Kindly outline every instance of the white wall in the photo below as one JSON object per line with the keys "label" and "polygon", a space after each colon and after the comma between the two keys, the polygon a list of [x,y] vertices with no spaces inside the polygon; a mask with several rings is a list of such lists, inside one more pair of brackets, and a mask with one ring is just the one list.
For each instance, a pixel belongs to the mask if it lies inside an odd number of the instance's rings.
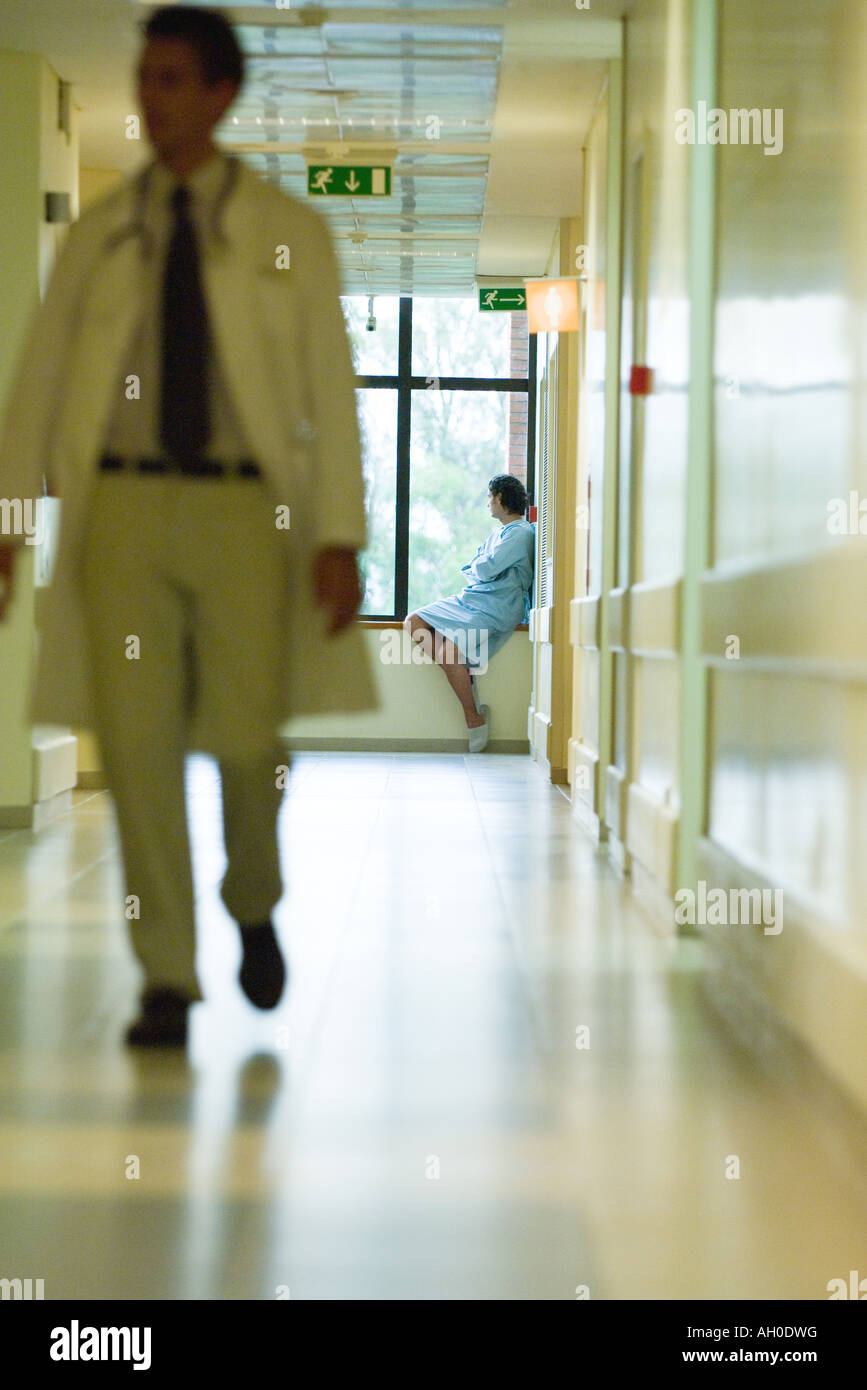
{"label": "white wall", "polygon": [[[425,659],[424,664],[388,664],[379,660],[384,636],[401,637],[400,631],[366,628],[366,638],[379,683],[381,707],[368,713],[309,717],[292,721],[283,732],[296,748],[397,749],[446,752],[467,751],[467,733],[463,715],[442,671]],[[526,629],[518,629],[491,661],[488,671],[477,678],[478,699],[491,707],[490,752],[528,753],[527,712],[531,702],[532,648]],[[97,739],[79,735],[79,780],[82,785],[103,786]]]}
{"label": "white wall", "polygon": [[[307,740],[340,740],[346,746],[383,746],[393,740],[405,746],[438,745],[443,751],[467,747],[467,734],[462,712],[443,672],[426,659],[423,664],[390,664],[379,659],[388,649],[388,640],[403,636],[399,631],[367,628],[365,632],[371,657],[377,671],[382,705],[380,709],[366,714],[336,715],[292,721],[286,731],[291,740],[304,747]],[[480,702],[491,705],[491,742],[494,751],[527,752],[527,712],[531,698],[532,674],[532,649],[526,630],[518,630],[491,660],[488,671],[476,679]]]}
{"label": "white wall", "polygon": [[[73,110],[70,140],[57,127],[59,78],[39,55],[0,50],[0,180],[5,194],[0,233],[0,320],[4,326],[0,348],[0,411],[29,321],[47,281],[66,228],[44,221],[44,192],[68,191],[74,214],[77,204],[77,124]],[[28,716],[28,700],[34,651],[33,547],[25,547],[16,569],[14,597],[7,620],[0,627],[0,822],[7,825],[30,825],[34,795],[34,756]]]}

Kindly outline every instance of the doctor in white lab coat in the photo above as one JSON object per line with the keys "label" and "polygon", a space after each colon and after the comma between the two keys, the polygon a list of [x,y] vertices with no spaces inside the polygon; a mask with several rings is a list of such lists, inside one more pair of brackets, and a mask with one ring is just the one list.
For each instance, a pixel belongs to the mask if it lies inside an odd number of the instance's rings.
{"label": "doctor in white lab coat", "polygon": [[[96,729],[117,811],[129,895],[141,912],[130,919],[132,943],[144,970],[141,1016],[126,1036],[135,1044],[183,1042],[188,1005],[202,996],[196,972],[192,888],[183,800],[183,751],[198,748],[220,759],[228,860],[222,898],[242,929],[242,987],[259,1008],[275,1006],[286,974],[269,916],[282,891],[274,825],[281,794],[277,730],[291,714],[375,708],[378,696],[356,618],[361,598],[356,553],[366,542],[363,483],[351,358],[341,310],[335,257],[321,217],[213,146],[211,132],[240,89],[228,25],[210,12],[171,5],[149,23],[139,71],[139,93],[156,160],[86,213],[72,228],[24,350],[0,435],[0,497],[31,499],[48,490],[63,499],[60,539],[41,640],[31,712],[33,720]],[[225,470],[219,476],[183,471],[160,448],[161,289],[172,227],[171,192],[181,182],[188,191],[209,331],[210,443],[203,453]],[[0,535],[0,617],[13,590],[14,554],[24,537]]]}

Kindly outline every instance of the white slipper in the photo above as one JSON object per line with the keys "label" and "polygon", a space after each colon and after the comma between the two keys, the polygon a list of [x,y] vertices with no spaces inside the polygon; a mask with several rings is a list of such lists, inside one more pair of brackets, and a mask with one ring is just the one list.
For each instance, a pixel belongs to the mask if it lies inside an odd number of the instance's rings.
{"label": "white slipper", "polygon": [[483,725],[468,730],[469,740],[469,753],[481,753],[487,745],[489,739],[490,711],[488,705],[482,705],[479,713],[483,715],[485,721]]}

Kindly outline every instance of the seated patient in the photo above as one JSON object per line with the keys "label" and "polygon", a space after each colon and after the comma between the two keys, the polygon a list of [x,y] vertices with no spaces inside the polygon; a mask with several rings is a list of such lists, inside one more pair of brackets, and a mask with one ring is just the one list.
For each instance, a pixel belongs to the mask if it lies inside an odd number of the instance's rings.
{"label": "seated patient", "polygon": [[489,535],[471,562],[461,568],[468,581],[459,595],[441,599],[407,616],[404,625],[413,641],[423,646],[442,668],[461,705],[469,733],[470,752],[481,752],[489,740],[489,707],[477,705],[472,671],[486,668],[488,658],[501,647],[519,624],[528,621],[534,564],[535,526],[526,520],[527,494],[521,481],[510,475],[498,475],[489,481],[488,510],[502,525],[502,529]]}

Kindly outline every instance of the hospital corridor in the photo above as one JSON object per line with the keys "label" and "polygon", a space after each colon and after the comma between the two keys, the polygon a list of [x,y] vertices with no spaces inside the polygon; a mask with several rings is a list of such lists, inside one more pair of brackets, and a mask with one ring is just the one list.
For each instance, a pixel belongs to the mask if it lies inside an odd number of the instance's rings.
{"label": "hospital corridor", "polygon": [[827,1374],[860,1344],[850,1315],[817,1305],[867,1299],[867,145],[867,9],[860,0],[461,0],[157,6],[132,0],[7,0],[0,21],[0,877],[0,1300],[28,1303],[16,1334],[27,1365],[111,1359],[166,1374],[164,1330],[181,1336],[193,1301],[218,1371],[222,1303],[246,1306],[229,1356],[281,1346],[288,1324],[263,1312],[269,1301],[565,1301],[581,1303],[579,1336],[612,1370],[704,1360],[813,1362]]}

